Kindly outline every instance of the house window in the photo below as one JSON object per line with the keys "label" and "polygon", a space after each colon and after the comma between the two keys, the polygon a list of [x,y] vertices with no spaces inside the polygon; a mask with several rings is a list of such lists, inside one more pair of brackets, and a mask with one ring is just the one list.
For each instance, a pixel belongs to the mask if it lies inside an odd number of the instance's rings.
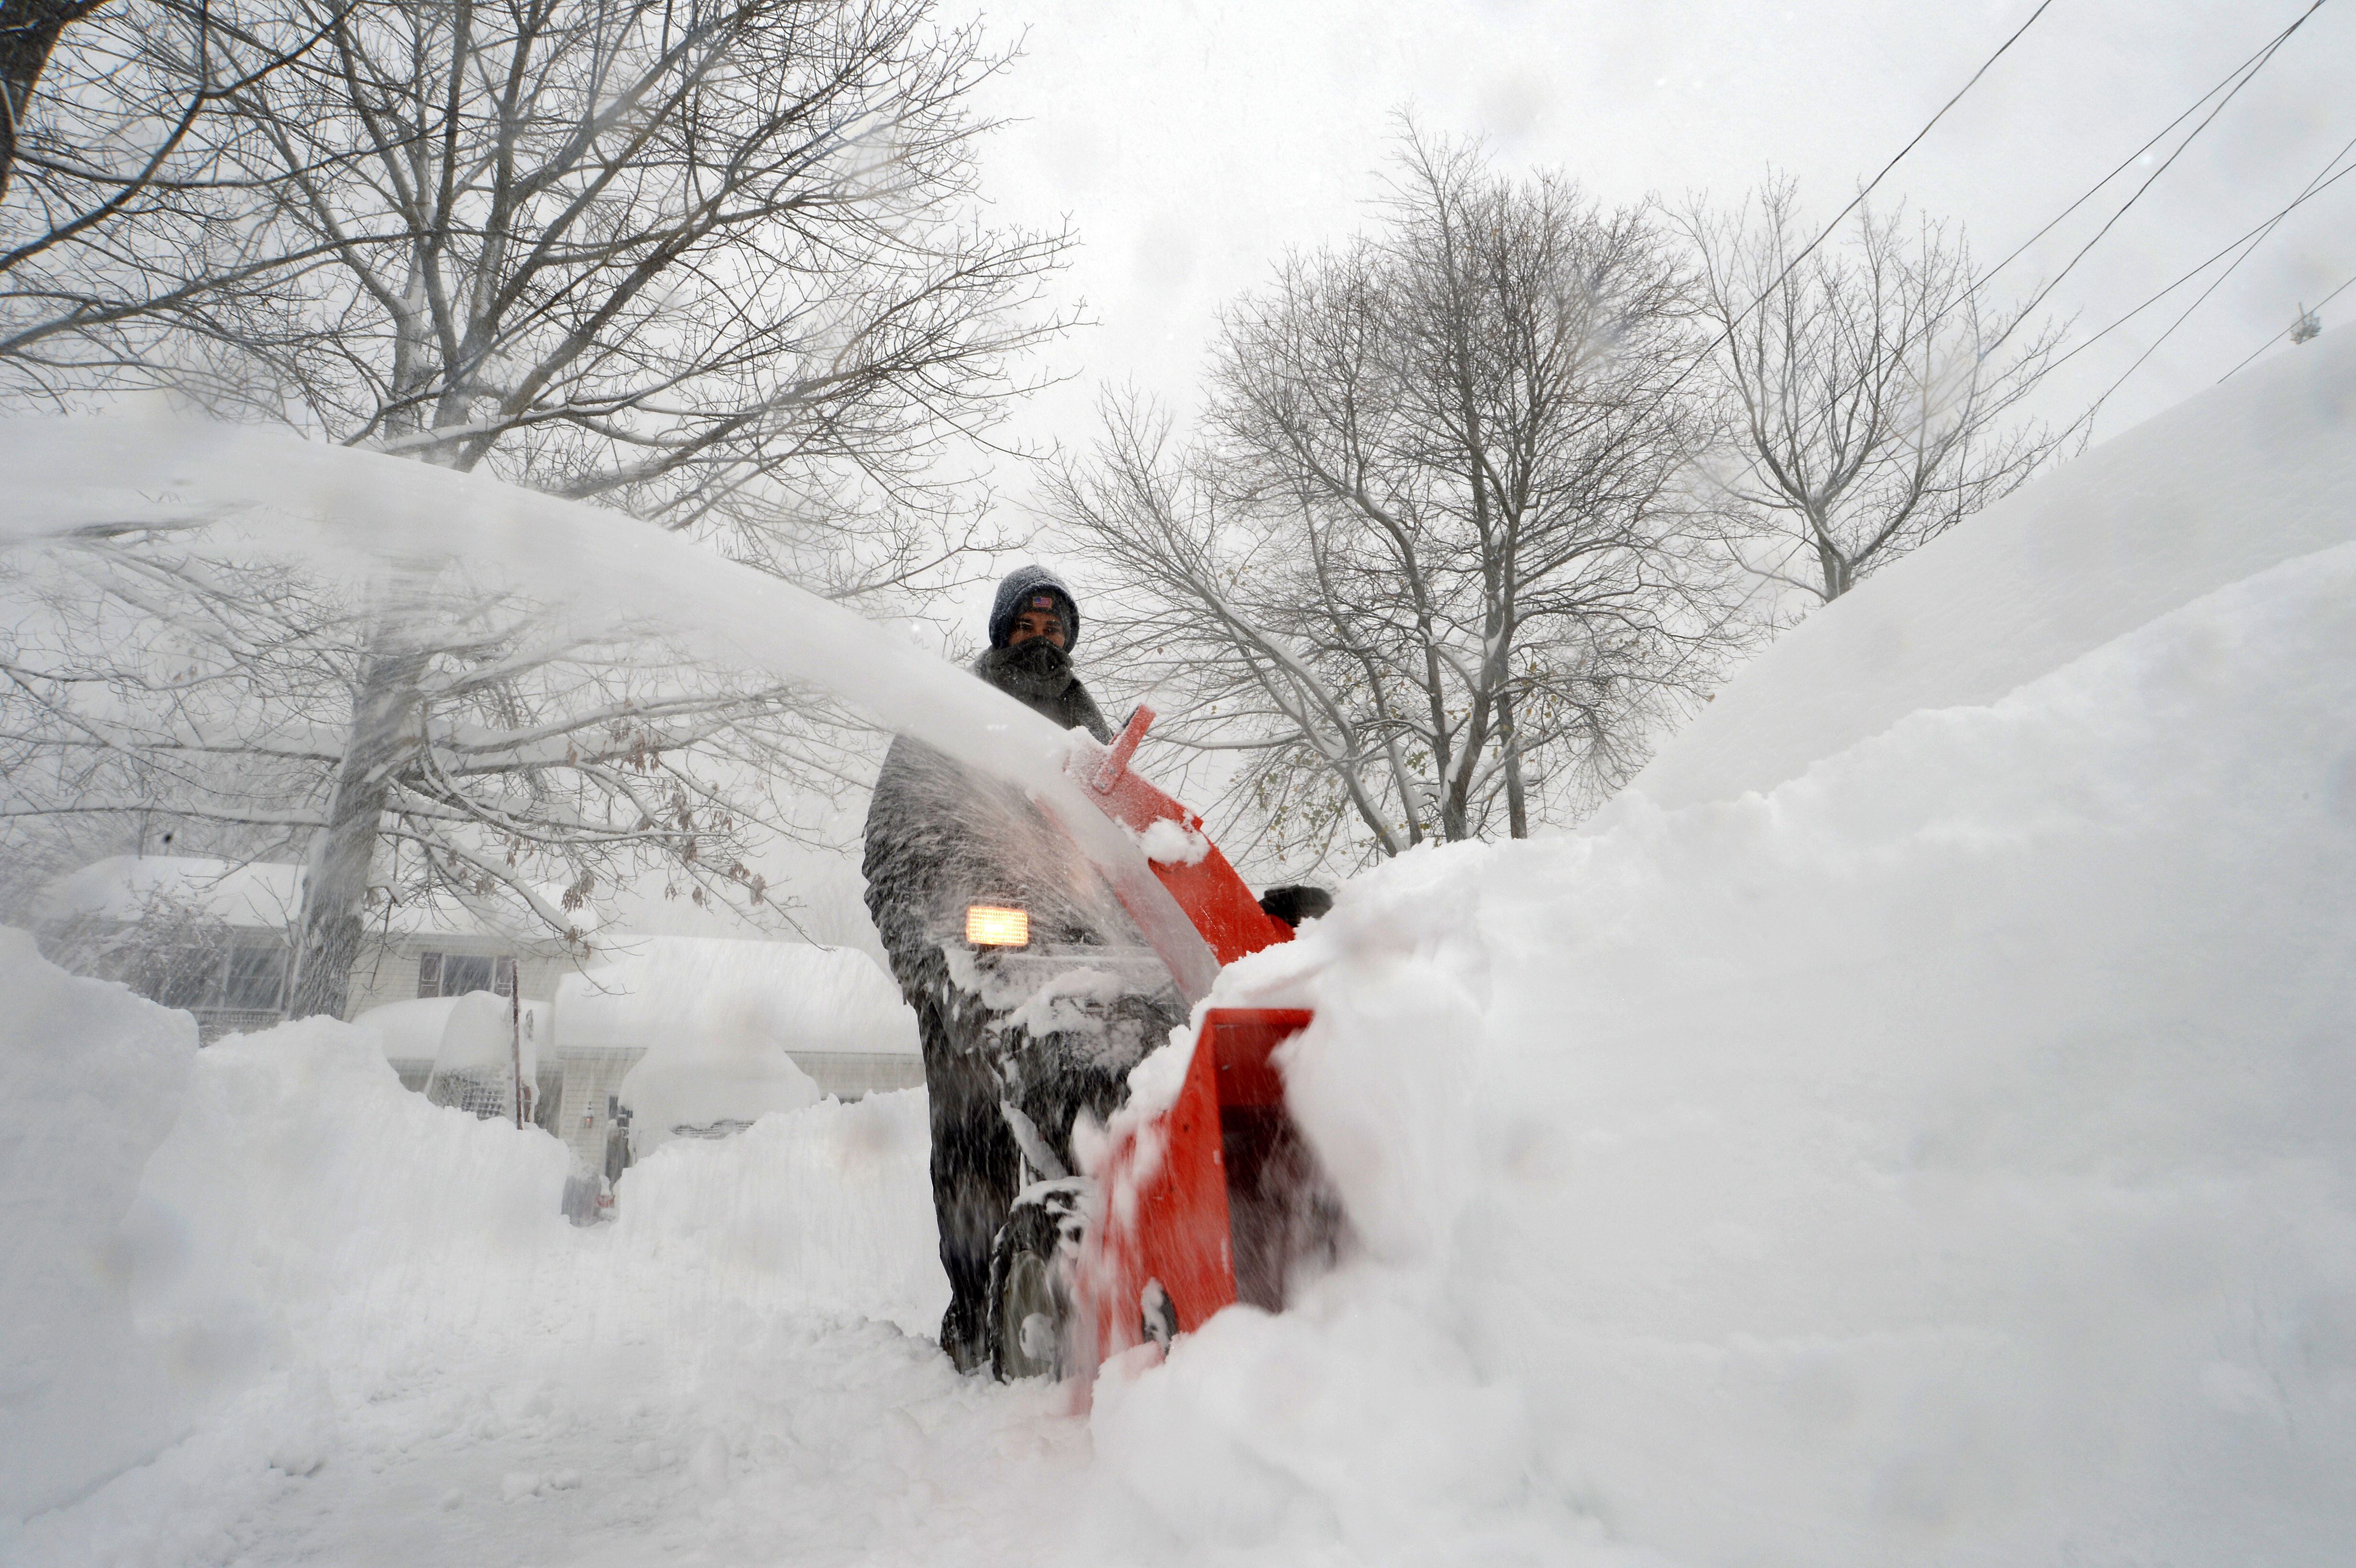
{"label": "house window", "polygon": [[286,952],[281,947],[237,946],[230,950],[226,971],[222,1006],[230,1010],[275,1011],[280,1007],[286,965]]}
{"label": "house window", "polygon": [[213,989],[223,975],[223,957],[218,947],[177,945],[155,949],[161,971],[146,993],[164,1007],[189,1010],[213,1006]]}
{"label": "house window", "polygon": [[477,991],[492,991],[504,997],[514,994],[515,959],[504,956],[436,953],[426,953],[420,956],[419,997],[459,996]]}

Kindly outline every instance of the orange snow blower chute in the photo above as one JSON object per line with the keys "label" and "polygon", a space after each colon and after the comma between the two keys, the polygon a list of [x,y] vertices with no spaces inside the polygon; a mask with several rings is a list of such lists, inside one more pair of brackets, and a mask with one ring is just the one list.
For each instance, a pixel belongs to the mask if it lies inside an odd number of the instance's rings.
{"label": "orange snow blower chute", "polygon": [[[1265,947],[1291,939],[1292,929],[1266,912],[1233,868],[1205,833],[1203,819],[1129,768],[1130,758],[1156,714],[1141,705],[1086,784],[1090,796],[1106,815],[1147,841],[1151,869],[1188,917],[1222,965]],[[1167,861],[1151,859],[1153,828],[1163,822],[1175,826],[1178,841],[1188,846],[1184,858]]]}
{"label": "orange snow blower chute", "polygon": [[[1183,1086],[1171,1107],[1117,1138],[1100,1164],[1076,1285],[1098,1361],[1151,1339],[1164,1345],[1237,1301],[1277,1311],[1297,1264],[1330,1259],[1342,1230],[1340,1209],[1289,1114],[1273,1051],[1311,1022],[1302,1009],[1215,1008],[1205,1013]],[[1223,965],[1293,936],[1291,927],[1268,914],[1203,829],[1203,819],[1128,768],[1154,713],[1141,706],[1086,784],[1101,809],[1145,842],[1151,869]],[[1184,853],[1170,860],[1151,859],[1157,823],[1175,824]]]}

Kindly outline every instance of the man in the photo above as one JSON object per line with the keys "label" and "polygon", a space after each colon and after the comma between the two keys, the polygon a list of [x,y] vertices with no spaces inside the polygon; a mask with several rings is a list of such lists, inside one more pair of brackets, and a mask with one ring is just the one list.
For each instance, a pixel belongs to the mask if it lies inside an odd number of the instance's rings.
{"label": "man", "polygon": [[[1142,943],[1091,866],[1017,789],[969,771],[922,742],[895,739],[878,777],[865,831],[866,900],[905,996],[918,1016],[931,1115],[933,1181],[941,1260],[953,1290],[940,1344],[963,1371],[987,1367],[991,1257],[993,1243],[1021,1188],[1023,1151],[1005,1106],[1014,1106],[1053,1157],[1070,1167],[1069,1135],[1081,1110],[1103,1119],[1118,1104],[1127,1070],[1183,1016],[1162,975],[1143,993],[1079,1002],[1049,996],[1055,951],[1110,955]],[[1112,732],[1070,663],[1081,625],[1075,596],[1054,574],[1036,565],[1018,569],[1000,584],[989,619],[990,645],[973,673],[1060,725],[1110,741]],[[964,910],[972,903],[1021,905],[1029,912],[1033,942],[1021,956],[968,947],[963,939]]]}
{"label": "man", "polygon": [[1079,615],[1070,590],[1044,568],[1033,564],[1016,570],[1000,583],[988,624],[991,645],[974,666],[976,675],[1067,729],[1085,728],[1101,742],[1109,744],[1113,733],[1071,666],[1069,652],[1077,642]]}

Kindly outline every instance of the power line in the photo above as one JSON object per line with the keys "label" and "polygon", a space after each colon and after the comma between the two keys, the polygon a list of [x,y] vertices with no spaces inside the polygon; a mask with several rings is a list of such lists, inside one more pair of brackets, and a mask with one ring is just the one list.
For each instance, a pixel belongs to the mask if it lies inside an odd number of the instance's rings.
{"label": "power line", "polygon": [[2261,237],[2298,207],[2319,196],[2356,171],[2356,165],[2352,165],[2310,185],[2309,188],[2276,213],[2226,244],[2092,336],[2054,360],[2046,369],[2048,374],[2091,347],[2203,272],[2235,250]]}
{"label": "power line", "polygon": [[[1990,342],[1976,346],[1976,357],[1983,363],[1993,357],[2019,326],[2192,144],[2326,0],[2312,0],[2307,9],[2234,68],[2008,255],[1976,277],[1932,317],[1925,329],[1934,328],[1948,313],[1977,299],[1994,278],[2108,186],[2222,92],[2225,95],[2058,274],[2044,283],[2028,304],[2011,314]],[[2109,334],[2233,248],[2230,244],[2190,274],[2069,352],[2038,368],[2033,380],[2040,381],[2060,365]],[[1845,397],[1871,373],[1869,367],[1840,394]]]}
{"label": "power line", "polygon": [[[2218,379],[2220,384],[2248,365],[2273,345],[2279,334],[2269,334],[2251,353]],[[2351,286],[2356,286],[2356,275],[2352,275],[2312,307],[2312,311],[2319,312]]]}
{"label": "power line", "polygon": [[2307,12],[2227,73],[2219,81],[2020,245],[1980,276],[1973,288],[1985,285],[2135,164],[2217,94],[2233,83],[2246,72],[2253,75],[2267,62],[2273,53],[2324,1],[2315,0]]}
{"label": "power line", "polygon": [[[1780,273],[1744,308],[1728,320],[1719,339],[1708,349],[1692,358],[1663,389],[1654,404],[1665,400],[1692,371],[1732,338],[1737,327],[1772,295],[1793,271],[1837,229],[1840,225],[2046,12],[2054,0],[2041,0],[2033,12],[1982,64],[1808,244],[1793,257]],[[1773,569],[1762,574],[1721,616],[1691,643],[1658,681],[1665,684],[1770,581],[1780,580],[1783,570],[1814,541],[1802,534]]]}
{"label": "power line", "polygon": [[[2104,334],[2129,320],[2235,249],[2242,251],[2086,410],[2071,426],[2089,425],[2106,401],[2240,266],[2295,209],[2356,170],[2356,163],[2331,172],[2351,148],[2356,148],[2356,138],[2350,139],[2289,204],[2118,320]],[[2099,335],[2063,357],[2072,357],[2104,336]]]}
{"label": "power line", "polygon": [[[2054,0],[2042,0],[2031,14],[1880,170],[1826,226],[1825,229],[1800,252],[1761,296],[1762,302],[1805,256],[1829,237],[1869,195],[2041,16]],[[2319,6],[2324,0],[2314,0]]]}
{"label": "power line", "polygon": [[[1965,298],[1976,293],[1998,273],[2087,203],[2212,99],[2219,101],[2199,123],[2077,251],[2061,272],[2046,283],[2005,328],[2005,335],[2032,312],[2112,229],[2263,69],[2287,41],[2327,0],[2312,0],[2306,10],[2248,58],[2229,71],[2222,79],[2001,261],[1976,278],[1965,290]],[[1711,351],[1732,336],[1737,326],[1767,300],[1805,257],[1823,243],[1902,159],[2042,15],[2051,1],[2044,0],[2023,24],[1992,54],[1963,86],[1813,240],[1792,259],[1772,283],[1747,306],[1729,321]],[[2298,196],[2268,220],[2221,250],[2187,274],[2041,371],[2040,377],[2135,317],[2237,247],[2247,243],[2251,251],[2292,211],[2350,172],[2356,172],[2356,166],[2329,175],[2330,166],[2349,149],[2343,147]],[[1781,574],[1813,541],[1803,535],[1773,567],[1760,572],[1749,590],[1687,649],[1660,679],[1664,686],[1715,633],[1740,611],[1769,581],[1787,581]],[[1700,362],[1698,357],[1671,381],[1664,395],[1670,391]],[[2351,278],[2321,302],[2325,304],[2351,286],[2356,286],[2356,278]],[[2140,357],[2126,372],[2130,375],[2144,361]],[[2168,331],[2171,334],[2185,317],[2179,316]],[[2157,342],[2145,353],[2144,359],[2160,345]],[[2196,300],[2184,315],[2197,308],[2201,300]],[[2094,409],[2081,419],[2092,418]]]}
{"label": "power line", "polygon": [[1840,224],[1865,201],[1874,189],[2045,13],[2054,0],[2041,0],[2033,12],[1979,67],[1971,76],[1852,198],[1814,240],[1794,255],[1775,278],[1747,305],[1727,321],[1719,338],[1668,381],[1654,403],[1664,401],[1704,361],[1732,338],[1738,326],[1773,294],[1796,267],[1837,229]]}
{"label": "power line", "polygon": [[2299,29],[2326,1],[2312,0],[2308,9],[2260,50],[2254,62],[2242,69],[2240,78],[2209,112],[2058,272],[2040,288],[2015,317],[2024,320],[2113,229],[2254,78],[2292,35]]}
{"label": "power line", "polygon": [[2260,230],[2224,270],[2185,309],[2109,387],[2088,411],[2085,419],[2089,423],[2105,401],[2139,368],[2208,298],[2211,296],[2300,204],[2316,193],[2325,182],[2325,176],[2351,147],[2356,147],[2356,138],[2352,138],[2326,165],[2292,202]]}

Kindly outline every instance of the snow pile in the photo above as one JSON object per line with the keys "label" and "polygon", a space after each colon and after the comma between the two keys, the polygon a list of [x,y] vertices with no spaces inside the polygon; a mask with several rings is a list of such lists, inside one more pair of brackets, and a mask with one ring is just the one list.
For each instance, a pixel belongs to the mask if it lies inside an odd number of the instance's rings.
{"label": "snow pile", "polygon": [[[355,1027],[373,1037],[389,1062],[437,1064],[447,1057],[455,1063],[457,1056],[444,1042],[462,1002],[489,993],[471,993],[466,997],[418,997],[385,1004],[364,1012],[353,1020]],[[520,1006],[527,1078],[536,1070],[541,1047],[550,1037],[552,1004],[526,997]],[[472,1050],[477,1058],[487,1058],[490,1064],[503,1066],[509,1063],[509,1036],[512,1027],[509,998],[493,997],[497,1008],[497,1040],[486,1046],[478,1038]],[[474,1029],[478,1037],[484,1032],[479,1016]],[[479,1003],[468,1009],[479,1015]]]}
{"label": "snow pile", "polygon": [[481,1116],[514,1117],[518,1085],[536,1083],[538,1068],[537,1032],[524,1029],[526,1014],[514,1000],[486,991],[477,991],[450,998],[424,1093],[431,1104],[454,1106]]}
{"label": "snow pile", "polygon": [[[550,1530],[598,1537],[650,1524],[674,1541],[703,1517],[723,1558],[748,1534],[787,1559],[814,1541],[840,1560],[878,1528],[860,1491],[868,1467],[912,1466],[933,1489],[995,1508],[1001,1472],[974,1473],[967,1455],[996,1438],[994,1407],[911,1330],[937,1324],[948,1293],[933,1249],[924,1096],[905,1093],[767,1118],[741,1138],[667,1149],[625,1177],[621,1223],[575,1231],[558,1211],[570,1157],[554,1137],[432,1104],[398,1086],[376,1031],[315,1019],[197,1050],[190,1023],[102,984],[66,979],[13,933],[0,942],[0,985],[23,1000],[5,1038],[6,1358],[10,1420],[0,1560],[28,1564],[444,1561],[466,1541],[468,1560],[579,1559]],[[45,1360],[81,1374],[49,1394],[16,1373]],[[721,1508],[734,1488],[766,1500],[782,1475],[798,1488],[774,1508]],[[936,1446],[901,1406],[964,1435]],[[104,1268],[88,1253],[119,1233]]]}
{"label": "snow pile", "polygon": [[948,1302],[948,1283],[937,1261],[930,1186],[928,1105],[921,1089],[875,1094],[848,1104],[832,1102],[764,1118],[739,1136],[723,1141],[674,1140],[625,1173],[617,1186],[616,1209],[621,1248],[715,1298],[753,1302],[771,1310],[795,1308],[851,1314],[895,1323],[910,1334],[932,1335]]}
{"label": "snow pile", "polygon": [[1990,507],[1928,549],[1902,559],[1766,650],[1657,754],[1628,791],[1669,809],[1772,788],[1918,709],[1984,704],[2212,590],[2356,536],[2356,331],[2339,331],[2154,419]]}
{"label": "snow pile", "polygon": [[126,1289],[135,1254],[117,1230],[149,1155],[167,1134],[198,1047],[194,1020],[147,1003],[119,986],[70,976],[41,959],[28,933],[0,928],[0,1520],[56,1505],[177,1436],[181,1417],[156,1356],[135,1339]]}
{"label": "snow pile", "polygon": [[546,1134],[434,1104],[402,1088],[369,1032],[316,1018],[219,1041],[200,1055],[175,1128],[149,1163],[131,1223],[151,1241],[140,1278],[142,1328],[169,1343],[180,1363],[222,1379],[314,1358],[359,1378],[425,1351],[436,1340],[489,1328],[571,1234],[559,1211],[570,1155]]}
{"label": "snow pile", "polygon": [[1359,1225],[1365,1253],[1281,1318],[1237,1310],[1176,1349],[1169,1366],[1098,1391],[1098,1457],[1182,1541],[1344,1547],[1371,1560],[1569,1559],[1579,1538],[1693,1563],[2344,1563],[2356,1543],[2356,544],[2319,552],[2213,592],[1987,705],[1918,711],[1770,793],[1667,813],[1637,800],[1591,834],[1532,845],[1413,855],[1360,881],[1301,941],[1228,971],[1221,1001],[1318,1008],[1289,1066],[1294,1107]]}

